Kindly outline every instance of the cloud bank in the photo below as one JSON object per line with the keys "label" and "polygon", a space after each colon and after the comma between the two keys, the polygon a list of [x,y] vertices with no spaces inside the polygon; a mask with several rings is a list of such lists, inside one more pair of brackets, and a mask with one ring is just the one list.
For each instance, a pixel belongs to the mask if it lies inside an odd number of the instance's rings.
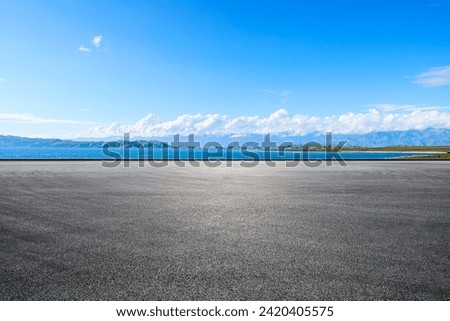
{"label": "cloud bank", "polygon": [[254,116],[243,116],[232,118],[224,114],[183,114],[173,120],[165,121],[159,121],[159,117],[154,114],[150,114],[133,124],[122,124],[118,122],[114,122],[108,125],[101,125],[92,127],[81,136],[88,137],[97,137],[120,136],[124,133],[129,133],[133,136],[154,137],[160,137],[171,136],[175,134],[186,135],[192,134],[210,136],[243,136],[253,134],[264,134],[268,133],[295,136],[305,135],[314,132],[322,132],[331,131],[337,134],[363,134],[376,131],[386,131],[434,128],[450,128],[450,113],[443,110],[445,107],[402,105],[377,105],[365,112],[359,113],[348,113],[322,117],[299,114],[289,114],[286,109],[280,109],[266,117]]}
{"label": "cloud bank", "polygon": [[437,87],[446,86],[450,85],[450,65],[445,65],[447,66],[443,66],[431,68],[426,71],[419,74],[415,77],[414,83],[418,84],[424,87]]}

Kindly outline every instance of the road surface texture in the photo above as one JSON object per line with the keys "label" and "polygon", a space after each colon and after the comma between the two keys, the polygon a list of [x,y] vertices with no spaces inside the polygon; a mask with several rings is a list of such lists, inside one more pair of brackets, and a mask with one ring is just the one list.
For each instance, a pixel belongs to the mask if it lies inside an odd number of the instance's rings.
{"label": "road surface texture", "polygon": [[275,169],[262,164],[254,168],[232,167],[178,167],[173,164],[165,168],[139,167],[135,161],[129,167],[103,168],[99,162],[31,161],[2,161],[0,168],[0,300],[450,300],[450,162],[425,161],[409,162],[405,161],[349,162],[347,167],[331,166],[285,168],[280,161]]}

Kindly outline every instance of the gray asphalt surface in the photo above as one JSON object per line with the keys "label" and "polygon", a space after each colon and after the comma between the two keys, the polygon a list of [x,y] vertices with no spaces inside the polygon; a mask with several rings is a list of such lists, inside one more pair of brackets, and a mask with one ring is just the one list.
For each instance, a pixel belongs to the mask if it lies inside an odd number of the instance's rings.
{"label": "gray asphalt surface", "polygon": [[135,162],[128,168],[102,168],[98,162],[0,162],[0,300],[450,300],[450,162],[349,162],[347,167],[338,166],[311,168],[301,166],[293,168],[258,166],[254,168],[228,167],[209,168],[177,167],[172,163],[168,168],[138,168]]}

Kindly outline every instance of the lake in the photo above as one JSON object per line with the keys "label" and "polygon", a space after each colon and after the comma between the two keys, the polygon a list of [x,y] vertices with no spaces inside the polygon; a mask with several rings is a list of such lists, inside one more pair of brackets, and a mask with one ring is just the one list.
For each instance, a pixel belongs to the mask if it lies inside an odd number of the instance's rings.
{"label": "lake", "polygon": [[271,151],[267,152],[259,149],[244,150],[236,149],[231,150],[221,149],[209,149],[211,150],[182,148],[176,149],[172,148],[164,149],[159,148],[151,149],[145,149],[140,155],[138,149],[134,148],[129,150],[129,155],[121,148],[109,148],[108,153],[104,153],[103,148],[0,148],[0,159],[78,159],[82,160],[89,159],[139,159],[139,158],[160,160],[187,159],[205,160],[206,159],[249,159],[260,160],[264,159],[279,160],[308,159],[319,159],[323,160],[341,157],[346,160],[358,159],[362,160],[381,159],[391,159],[421,155],[433,155],[433,153],[413,152],[377,152],[347,151],[336,153],[321,151],[311,151],[307,152],[297,151]]}

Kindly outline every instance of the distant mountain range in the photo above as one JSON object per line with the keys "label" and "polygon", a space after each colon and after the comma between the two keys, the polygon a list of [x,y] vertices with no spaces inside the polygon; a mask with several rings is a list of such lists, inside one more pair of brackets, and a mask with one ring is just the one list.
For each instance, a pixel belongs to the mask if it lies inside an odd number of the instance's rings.
{"label": "distant mountain range", "polygon": [[[337,143],[340,141],[346,141],[346,146],[373,147],[402,146],[450,146],[450,129],[443,129],[430,128],[423,130],[394,131],[374,132],[363,134],[339,134],[333,135],[333,143]],[[315,139],[319,142],[325,141],[325,135],[322,134],[313,138],[309,135],[304,137],[303,139]]]}
{"label": "distant mountain range", "polygon": [[[365,134],[333,134],[333,144],[337,144],[341,141],[346,141],[345,146],[374,147],[399,146],[450,146],[450,129],[441,129],[430,128],[423,130],[394,131],[378,132],[373,132]],[[0,135],[0,147],[12,147],[57,148],[101,148],[106,141],[114,141],[120,144],[124,143],[122,139],[118,137],[102,141],[86,140],[82,141],[72,140],[33,138],[29,138],[14,136],[4,136]],[[252,141],[260,143],[263,141],[263,135],[248,135],[239,137],[231,136],[195,136],[195,140],[199,142],[203,145],[209,141],[214,141],[219,143],[224,146],[236,141],[242,144],[246,142]],[[276,142],[278,145],[283,142],[291,142],[295,145],[301,145],[313,141],[321,144],[325,144],[325,133],[313,133],[303,136],[275,135],[271,135],[271,141]],[[173,137],[165,137],[154,140],[143,137],[135,137],[131,141],[138,141],[144,144],[149,143],[155,147],[161,147],[168,143],[169,145],[173,141]],[[179,141],[187,141],[186,137],[182,137]]]}
{"label": "distant mountain range", "polygon": [[[116,139],[101,141],[83,141],[67,140],[57,139],[35,138],[30,138],[15,136],[6,136],[0,135],[0,148],[14,147],[27,148],[95,148],[101,148],[105,142],[110,142],[114,141],[121,145],[123,144],[123,140]],[[148,143],[156,147],[161,147],[165,144],[161,141],[149,140],[139,140],[141,143],[146,144]]]}

